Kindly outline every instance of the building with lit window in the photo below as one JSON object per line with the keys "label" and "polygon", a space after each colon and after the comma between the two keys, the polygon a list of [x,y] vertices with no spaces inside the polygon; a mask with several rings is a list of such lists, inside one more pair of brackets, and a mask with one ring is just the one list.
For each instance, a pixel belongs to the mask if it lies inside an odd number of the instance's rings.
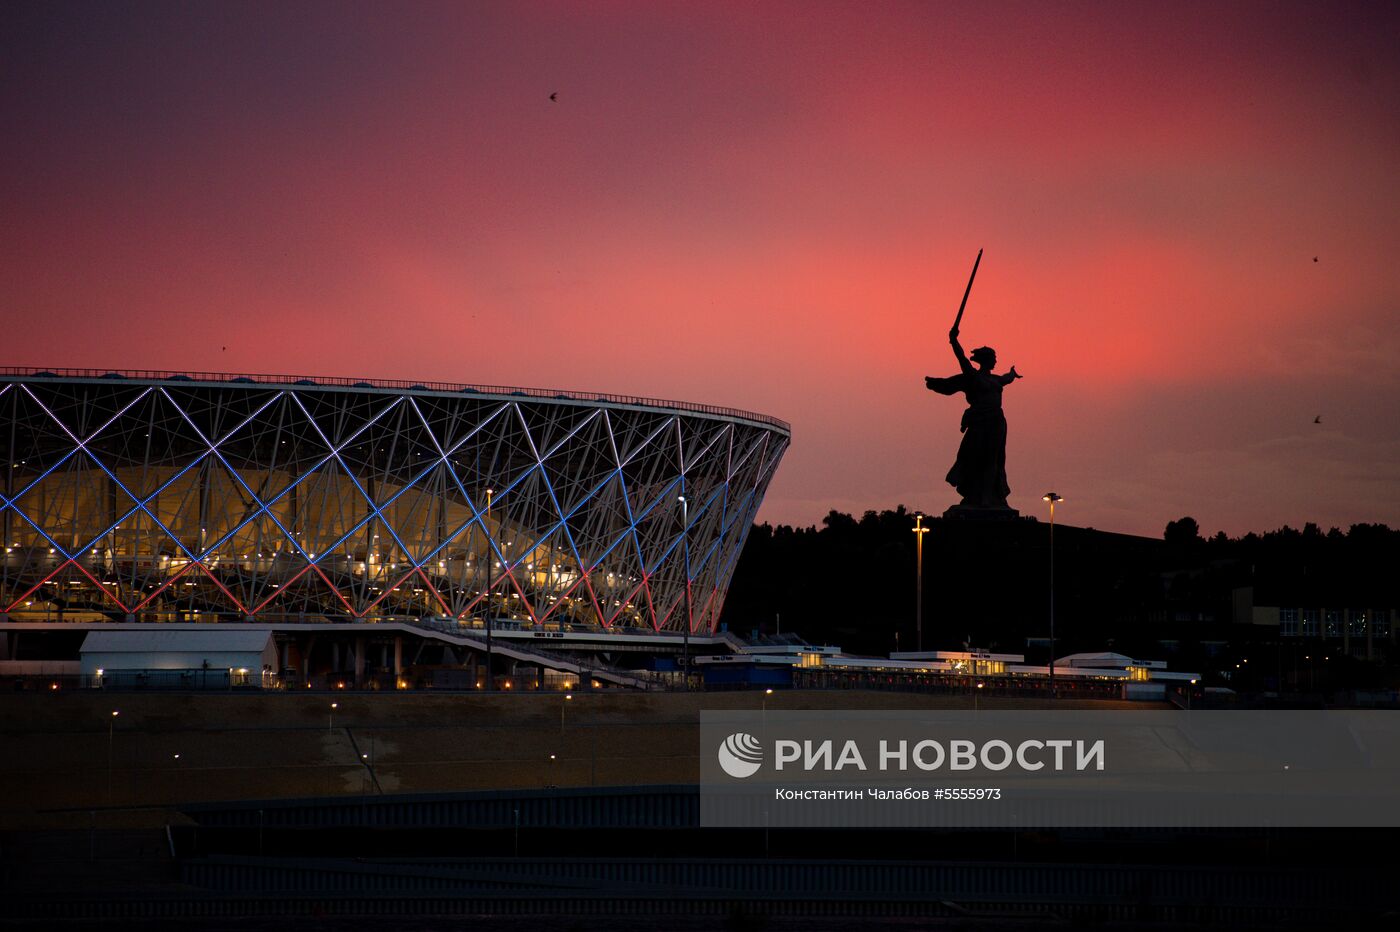
{"label": "building with lit window", "polygon": [[1254,626],[1289,642],[1304,645],[1311,643],[1351,656],[1368,660],[1379,659],[1394,652],[1397,640],[1395,620],[1400,614],[1394,607],[1341,607],[1357,601],[1346,592],[1330,592],[1302,591],[1300,587],[1284,592],[1275,591],[1264,593],[1265,604],[1259,604],[1254,587],[1240,587],[1233,591],[1234,616],[1237,623]]}

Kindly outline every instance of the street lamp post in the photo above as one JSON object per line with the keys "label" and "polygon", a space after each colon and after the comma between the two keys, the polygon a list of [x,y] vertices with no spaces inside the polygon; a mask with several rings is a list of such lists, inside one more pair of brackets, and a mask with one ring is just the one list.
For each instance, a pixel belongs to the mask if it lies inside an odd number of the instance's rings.
{"label": "street lamp post", "polygon": [[107,803],[110,807],[112,803],[113,748],[114,744],[114,730],[115,722],[120,713],[119,710],[113,710],[109,719],[109,734],[107,778]]}
{"label": "street lamp post", "polygon": [[486,687],[488,691],[494,690],[492,627],[491,611],[492,607],[492,570],[494,563],[494,548],[491,544],[491,532],[489,527],[493,489],[487,488],[485,492],[487,499],[487,522],[485,528],[487,539],[487,563],[485,600],[486,630]]}
{"label": "street lamp post", "polygon": [[766,726],[766,703],[768,699],[774,692],[772,688],[766,688],[764,692],[761,707],[761,724]]}
{"label": "street lamp post", "polygon": [[573,698],[571,693],[566,693],[561,702],[560,709],[560,732],[562,736],[565,731],[565,713],[568,703]]}
{"label": "street lamp post", "polygon": [[332,702],[330,705],[328,715],[328,733],[333,732],[333,719],[335,711],[338,707],[338,703]]}
{"label": "street lamp post", "polygon": [[682,516],[683,554],[685,575],[684,584],[684,604],[685,612],[683,634],[683,678],[685,691],[690,691],[689,644],[689,637],[692,608],[691,604],[689,552],[688,542],[689,538],[688,529],[688,504],[686,496],[682,495],[678,499],[682,509]]}
{"label": "street lamp post", "polygon": [[1055,595],[1054,591],[1055,581],[1054,558],[1054,519],[1055,505],[1065,500],[1055,492],[1051,491],[1043,495],[1043,500],[1049,503],[1050,509],[1049,554],[1050,584],[1049,597],[1050,645],[1049,676],[1049,682],[1052,699],[1056,697],[1054,674],[1055,652]]}
{"label": "street lamp post", "polygon": [[924,516],[921,512],[916,514],[916,524],[913,532],[916,536],[916,649],[922,652],[922,575],[923,561],[922,557],[923,537],[930,530],[921,524]]}

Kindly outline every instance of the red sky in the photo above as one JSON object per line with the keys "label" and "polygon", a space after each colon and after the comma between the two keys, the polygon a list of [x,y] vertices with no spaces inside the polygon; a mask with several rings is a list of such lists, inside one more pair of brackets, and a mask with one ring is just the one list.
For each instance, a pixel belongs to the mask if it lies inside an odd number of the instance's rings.
{"label": "red sky", "polygon": [[1193,514],[1208,533],[1400,519],[1400,18],[1394,4],[585,3],[291,4],[264,3],[11,4],[0,34],[0,364],[265,372],[484,382],[638,394],[741,407],[789,419],[795,438],[759,519],[809,525],[829,511],[906,506],[939,512],[957,498],[942,480],[957,447],[961,400],[925,392],[922,376],[956,371],[945,337],[978,247],[987,249],[962,329],[967,347],[988,343],[1027,377],[1006,392],[1012,505],[1039,514],[1046,489],[1065,496],[1062,521],[1156,536],[1172,518]]}

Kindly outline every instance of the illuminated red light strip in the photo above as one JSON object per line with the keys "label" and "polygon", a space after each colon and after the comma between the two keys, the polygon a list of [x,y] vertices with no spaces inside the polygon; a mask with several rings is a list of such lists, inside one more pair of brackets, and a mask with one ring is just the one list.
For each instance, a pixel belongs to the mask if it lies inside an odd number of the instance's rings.
{"label": "illuminated red light strip", "polygon": [[286,582],[282,584],[278,584],[276,590],[254,608],[250,614],[256,614],[261,611],[264,607],[274,599],[283,594],[285,590],[295,583],[303,575],[313,567],[308,563]]}
{"label": "illuminated red light strip", "polygon": [[124,614],[131,614],[131,610],[126,607],[113,593],[109,591],[108,587],[99,581],[84,567],[75,561],[70,561],[79,571],[96,585],[99,590],[105,594],[122,610]]}
{"label": "illuminated red light strip", "polygon": [[132,610],[133,612],[141,610],[152,600],[176,582],[195,565],[195,561],[188,561],[179,571],[156,589]]}
{"label": "illuminated red light strip", "polygon": [[536,623],[536,615],[534,609],[519,583],[516,579],[511,571],[510,567],[507,565],[502,567],[506,574],[530,617],[531,623]]}
{"label": "illuminated red light strip", "polygon": [[580,586],[586,577],[581,574],[579,578],[562,593],[557,596],[556,600],[540,618],[540,623],[544,622],[558,609],[562,606],[564,600],[568,598],[571,593]]}
{"label": "illuminated red light strip", "polygon": [[610,620],[605,617],[605,613],[603,608],[600,604],[595,591],[592,586],[590,577],[592,572],[596,571],[597,567],[594,568],[583,574],[583,579],[595,610],[595,614],[599,621],[605,629],[611,626]]}
{"label": "illuminated red light strip", "polygon": [[476,605],[485,599],[489,597],[490,590],[489,589],[484,592],[479,593],[473,598],[468,601],[462,612],[458,613],[455,617],[460,621],[470,614]]}
{"label": "illuminated red light strip", "polygon": [[639,582],[624,599],[620,600],[617,609],[608,620],[607,623],[610,626],[621,613],[626,604],[632,601],[636,595],[642,588],[645,582]]}
{"label": "illuminated red light strip", "polygon": [[[714,587],[711,591],[699,616],[703,618],[710,609],[714,601],[718,594],[718,587]],[[707,627],[708,633],[713,633],[716,626],[713,618]],[[695,633],[693,627],[691,633]]]}
{"label": "illuminated red light strip", "polygon": [[463,611],[454,616],[459,620],[469,615],[478,603],[489,598],[490,594],[497,588],[503,588],[503,584],[508,580],[519,597],[532,623],[538,623],[539,620],[533,607],[512,573],[509,567],[503,564],[502,568],[504,575],[495,579],[487,589],[469,601]]}
{"label": "illuminated red light strip", "polygon": [[[685,597],[683,592],[679,598],[670,606],[660,624],[658,631],[664,628],[672,616],[683,609],[685,602]],[[691,600],[692,614],[690,629],[690,633],[694,634],[696,630],[694,623],[694,618],[703,618],[713,601],[715,595],[713,591],[702,607],[699,613],[694,613],[693,595]],[[694,589],[687,584],[689,588]]]}
{"label": "illuminated red light strip", "polygon": [[652,590],[650,586],[650,574],[644,574],[642,581],[642,587],[645,591],[648,611],[651,617],[653,630],[659,632],[661,627],[658,622]]}
{"label": "illuminated red light strip", "polygon": [[311,567],[341,602],[345,607],[348,613],[353,617],[355,613],[353,608],[340,591],[329,579],[321,568],[316,564],[312,562]]}
{"label": "illuminated red light strip", "polygon": [[111,600],[126,614],[131,614],[134,610],[129,608],[104,585],[89,572],[74,558],[69,558],[57,567],[49,574],[21,595],[4,610],[8,613],[39,589],[48,583],[69,566],[74,566],[96,586],[98,590]]}
{"label": "illuminated red light strip", "polygon": [[426,587],[433,595],[442,609],[445,616],[452,614],[451,610],[437,589],[420,566],[415,570],[423,580]]}
{"label": "illuminated red light strip", "polygon": [[205,574],[234,604],[239,609],[242,614],[246,615],[250,614],[240,600],[214,576],[210,568],[204,565],[203,561],[197,561],[196,564]]}
{"label": "illuminated red light strip", "polygon": [[74,558],[69,558],[19,597],[5,609],[7,613],[12,610],[31,595],[46,584],[70,564],[75,562]]}
{"label": "illuminated red light strip", "polygon": [[683,593],[675,603],[671,605],[664,616],[656,627],[657,632],[663,629],[670,619],[678,610],[684,599]]}
{"label": "illuminated red light strip", "polygon": [[393,591],[399,588],[415,573],[416,567],[410,567],[399,580],[391,585],[386,585],[380,595],[376,598],[366,607],[365,612],[367,614],[375,608]]}
{"label": "illuminated red light strip", "polygon": [[694,608],[693,581],[688,577],[686,578],[684,591],[685,603],[689,610],[689,615],[684,620],[688,633],[694,633],[694,623],[695,619]]}

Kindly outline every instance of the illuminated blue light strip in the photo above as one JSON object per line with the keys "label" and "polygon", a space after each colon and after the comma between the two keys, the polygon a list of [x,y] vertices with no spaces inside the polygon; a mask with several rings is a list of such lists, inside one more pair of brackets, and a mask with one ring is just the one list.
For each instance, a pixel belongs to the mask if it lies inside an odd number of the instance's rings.
{"label": "illuminated blue light strip", "polygon": [[[152,387],[144,390],[88,436],[87,440],[81,440],[25,385],[21,383],[21,388],[77,446],[27,486],[15,499],[21,497],[61,465],[77,455],[79,451],[85,453],[105,471],[105,467],[85,446],[89,442],[153,391]],[[91,542],[71,553],[59,545],[44,531],[17,505],[13,505],[13,510],[38,531],[55,548],[70,560],[91,546]],[[113,529],[114,525],[92,540],[99,540]],[[128,493],[129,498],[136,499]]]}
{"label": "illuminated blue light strip", "polygon": [[[256,520],[259,515],[267,515],[284,535],[296,550],[309,560],[304,549],[297,543],[268,508],[280,500],[303,481],[312,475],[334,456],[334,451],[318,461],[312,468],[292,482],[267,502],[263,502],[212,443],[210,449],[254,502],[259,502],[261,507],[208,548],[207,553],[220,546],[244,527]],[[397,405],[400,399],[395,399],[357,429],[342,443],[341,448],[350,443]],[[189,417],[181,410],[182,415],[205,443],[210,443]],[[289,394],[284,390],[278,393],[278,397]]]}
{"label": "illuminated blue light strip", "polygon": [[[765,460],[762,456],[755,472],[754,480],[746,495],[746,503],[742,519],[748,524],[752,523],[761,504],[761,490],[770,480],[788,445],[781,437],[774,444],[770,435],[765,434],[761,444],[766,454],[771,443],[773,447],[772,457]],[[742,550],[742,543],[747,534],[746,530],[742,529],[726,570],[725,580],[732,579],[732,575]]]}
{"label": "illuminated blue light strip", "polygon": [[622,498],[628,521],[629,531],[636,554],[638,568],[644,577],[646,574],[646,561],[641,549],[640,540],[637,532],[638,520],[633,513],[631,506],[626,474],[619,470],[619,482],[622,492]]}
{"label": "illuminated blue light strip", "polygon": [[26,514],[21,510],[15,507],[14,511],[32,527],[59,553],[63,554],[66,561],[72,561],[81,550],[70,553],[47,534],[48,533]]}
{"label": "illuminated blue light strip", "polygon": [[[84,551],[90,549],[104,538],[115,531],[137,511],[141,511],[150,516],[155,525],[195,562],[199,562],[192,551],[187,548],[177,535],[161,522],[157,516],[147,507],[150,502],[156,498],[167,488],[206,459],[212,451],[212,448],[200,454],[196,459],[174,474],[147,496],[142,498],[135,494],[109,469],[105,465],[100,459],[83,445],[78,446],[45,473],[45,477],[55,468],[80,452],[84,453],[118,485],[135,504],[111,525],[86,542],[83,546],[74,552],[73,558]],[[98,434],[143,398],[150,391],[148,390],[100,428],[89,437],[87,442],[91,441]],[[161,393],[177,412],[185,416],[178,404],[160,389]],[[266,404],[244,420],[235,431],[252,420],[266,408]],[[36,403],[40,404],[51,417],[57,418],[35,397]],[[15,512],[24,514],[16,505]],[[65,429],[69,436],[73,438],[73,434]],[[204,440],[202,434],[200,440]]]}
{"label": "illuminated blue light strip", "polygon": [[[517,410],[525,436],[538,463],[542,480],[557,513],[560,517],[559,523],[539,539],[534,546],[536,547],[555,533],[558,528],[562,527],[570,549],[573,554],[582,579],[584,563],[569,528],[561,506],[548,476],[548,472],[544,467],[544,459],[540,454],[527,425],[517,405]],[[557,451],[562,444],[572,438],[592,417],[586,419],[567,434],[565,438],[553,447],[552,451]]]}
{"label": "illuminated blue light strip", "polygon": [[[483,520],[484,512],[478,508],[450,460],[458,450],[511,407],[509,403],[505,403],[492,412],[486,419],[475,426],[447,451],[443,453],[442,460],[457,487],[462,494],[472,515],[424,557],[420,567],[432,559],[452,541],[456,539],[474,523],[480,526],[489,543],[492,537]],[[427,428],[427,422],[419,410],[419,417]],[[433,437],[435,447],[442,450],[435,437]],[[418,410],[415,402],[413,407]],[[433,432],[429,429],[430,437]]]}
{"label": "illuminated blue light strip", "polygon": [[[13,509],[57,553],[63,554],[63,561],[77,565],[83,551],[115,531],[114,525],[99,533],[78,550],[70,551],[64,547],[21,508],[22,497],[31,494],[33,490],[65,467],[74,468],[75,461],[85,452],[113,484],[114,490],[119,487],[129,502],[135,501],[135,506],[126,508],[116,524],[121,524],[142,513],[151,519],[150,532],[168,536],[179,552],[204,568],[204,560],[227,545],[231,539],[262,521],[264,514],[284,537],[292,552],[307,560],[302,572],[314,570],[320,575],[319,562],[324,562],[325,553],[314,559],[309,556],[308,547],[293,536],[293,532],[305,529],[284,524],[271,510],[299,489],[315,492],[323,484],[306,482],[333,461],[344,470],[352,485],[361,496],[361,500],[345,499],[348,490],[340,492],[338,498],[341,516],[356,509],[355,501],[363,501],[368,514],[355,523],[353,527],[326,548],[326,553],[332,554],[357,533],[361,532],[366,524],[376,519],[383,521],[387,532],[399,547],[409,556],[408,563],[413,571],[422,572],[428,561],[439,557],[452,542],[475,525],[486,530],[491,557],[498,558],[511,571],[525,562],[524,552],[513,560],[507,560],[499,548],[501,543],[485,528],[485,512],[476,505],[464,479],[471,478],[469,469],[454,464],[451,457],[460,454],[460,448],[482,437],[504,412],[504,405],[483,416],[473,413],[469,421],[465,415],[452,415],[460,418],[461,426],[469,428],[467,433],[448,450],[433,429],[421,408],[412,397],[391,400],[387,405],[362,424],[342,444],[333,445],[302,399],[287,389],[272,394],[260,403],[254,411],[233,428],[219,431],[225,435],[212,443],[192,421],[190,413],[183,409],[164,388],[157,388],[165,399],[172,403],[179,416],[193,428],[208,449],[204,451],[195,450],[193,460],[182,466],[178,466],[163,480],[156,479],[153,490],[139,496],[133,489],[137,486],[151,481],[154,470],[148,466],[131,486],[121,479],[115,467],[108,467],[102,459],[92,454],[87,446],[110,429],[112,424],[128,414],[134,406],[139,406],[149,395],[150,389],[141,392],[112,417],[90,434],[86,440],[81,440],[27,387],[21,386],[23,390],[45,413],[45,419],[34,418],[33,422],[39,430],[44,430],[42,423],[52,421],[76,446],[63,454],[61,459],[44,469],[42,475],[30,482],[16,494],[0,497],[0,509]],[[511,403],[522,423],[524,439],[534,460],[502,490],[500,502],[503,515],[508,516],[516,497],[534,479],[531,470],[540,469],[539,480],[548,498],[541,498],[533,485],[529,497],[521,499],[522,505],[536,515],[540,506],[549,505],[559,520],[549,520],[549,526],[527,547],[530,552],[558,537],[567,542],[567,551],[578,563],[578,568],[591,592],[594,581],[593,574],[607,562],[616,561],[619,548],[627,545],[628,536],[633,540],[630,547],[640,563],[642,579],[630,595],[635,604],[638,596],[644,592],[649,604],[642,611],[650,610],[655,625],[658,610],[664,611],[666,607],[650,600],[662,595],[663,590],[660,577],[652,581],[651,576],[672,560],[677,561],[677,547],[685,547],[684,570],[687,585],[693,589],[698,576],[708,580],[711,573],[715,573],[715,589],[719,590],[730,575],[741,552],[741,546],[747,528],[739,526],[743,515],[755,513],[759,499],[758,487],[771,477],[776,458],[784,447],[773,438],[765,438],[754,444],[745,444],[747,451],[738,443],[739,431],[729,424],[705,440],[694,457],[685,457],[681,476],[668,481],[661,461],[654,464],[659,468],[646,472],[646,479],[661,478],[662,490],[654,500],[635,508],[631,500],[634,496],[625,469],[641,458],[649,462],[665,453],[665,449],[673,439],[664,433],[676,424],[678,449],[684,457],[685,446],[680,438],[682,425],[674,416],[665,418],[663,423],[648,431],[646,438],[635,444],[625,458],[619,457],[617,447],[619,436],[612,428],[609,412],[603,410],[592,412],[551,442],[547,452],[543,452],[523,414],[523,410],[518,403]],[[314,450],[307,450],[315,459],[314,464],[297,476],[284,488],[264,502],[241,473],[232,467],[228,457],[235,455],[231,450],[227,452],[221,448],[245,432],[249,424],[266,415],[267,409],[290,398],[313,429],[313,435],[301,434],[308,439],[314,435],[331,450],[329,454],[319,454]],[[157,515],[154,503],[159,496],[169,494],[169,489],[195,470],[212,467],[215,461],[228,473],[228,477],[220,482],[221,486],[230,479],[248,500],[246,504],[253,510],[196,556],[197,544],[186,545]],[[394,492],[382,503],[373,501],[366,493],[367,485],[361,481],[363,475],[351,469],[345,457],[345,450],[361,440],[369,430],[380,424],[402,400],[407,400],[414,413],[416,423],[403,425],[402,429],[396,429],[395,437],[412,444],[429,445],[436,455],[401,488]],[[398,528],[389,518],[401,496],[411,491],[418,495],[424,495],[426,478],[435,474],[440,465],[446,467],[449,488],[456,488],[469,509],[469,516],[449,535],[435,546],[426,549],[426,555],[416,560],[412,557],[403,535],[412,528]],[[654,560],[647,560],[646,548],[654,547],[657,542],[652,542],[644,547],[640,539],[648,522],[659,519],[658,509],[673,507],[667,500],[673,497],[678,487],[683,492],[690,493],[690,480],[694,478],[692,464],[697,468],[709,455],[718,460],[717,465],[724,470],[724,479],[700,502],[690,501],[689,508],[683,534],[669,540],[662,538],[660,552]],[[573,479],[556,486],[550,473],[552,457],[563,457],[568,446],[597,423],[594,419],[602,416],[607,429],[590,435],[588,456],[603,455],[610,445],[617,468],[600,477],[589,488],[572,485]],[[576,536],[570,523],[580,514],[590,515],[597,498],[609,489],[615,480],[618,487],[608,493],[606,510],[590,517]],[[718,519],[719,534],[717,538],[709,538],[697,549],[689,537],[699,529],[712,527]],[[231,507],[228,512],[220,511],[218,521],[237,520],[239,510],[233,496],[237,494],[231,488],[218,493],[227,498]],[[331,528],[344,517],[337,518],[328,511],[314,526],[317,533]],[[735,495],[739,490],[739,474],[750,471],[754,486],[742,495]],[[603,610],[603,619],[608,620],[608,610],[601,591],[592,593],[596,606]],[[562,506],[561,489],[568,491],[570,497],[579,498],[567,511]],[[181,515],[187,513],[192,501],[187,495],[179,507]],[[591,564],[585,563],[584,553],[579,544],[580,539],[589,547]],[[331,587],[338,600],[343,601],[345,593],[332,581]],[[83,482],[82,489],[101,488],[92,479]],[[548,610],[549,606],[543,603],[535,607],[537,617]],[[317,512],[313,504],[307,513],[309,521],[314,521]],[[600,554],[594,548],[594,540],[606,542]],[[235,591],[244,591],[250,583],[246,579],[242,586],[234,584]],[[619,562],[623,580],[627,579],[625,562]],[[542,430],[554,430],[559,422],[549,422]],[[729,445],[728,451],[716,445],[727,438]],[[415,435],[419,428],[427,431],[427,439]],[[419,547],[433,535],[428,533],[427,537],[417,538]],[[616,528],[619,521],[625,525],[617,531],[610,531],[609,526]],[[414,505],[414,515],[418,515],[424,506]],[[657,526],[657,530],[670,526],[668,522]],[[429,502],[432,496],[429,492],[422,501]],[[8,390],[8,386],[0,386],[0,394]],[[322,541],[316,541],[317,550],[322,549]],[[672,583],[667,581],[664,588],[670,590]],[[731,534],[736,538],[729,547]],[[342,420],[349,418],[341,411]],[[429,580],[431,589],[437,584]],[[314,503],[314,495],[308,501]],[[435,423],[445,423],[438,419]]]}
{"label": "illuminated blue light strip", "polygon": [[[637,526],[641,518],[636,517],[632,511],[625,472],[621,481],[626,509],[636,551],[638,565],[641,569],[644,577],[647,575],[646,562],[637,533]],[[624,468],[649,447],[655,438],[675,423],[676,417],[668,417],[663,420],[652,433],[634,447],[625,459],[619,458],[619,465]],[[616,452],[615,437],[613,446]]]}
{"label": "illuminated blue light strip", "polygon": [[[744,521],[751,523],[756,514],[759,503],[753,501],[763,481],[764,468],[761,461],[755,470],[755,478],[753,483],[738,500],[740,505],[734,510],[734,523]],[[731,579],[739,557],[742,551],[742,544],[748,533],[741,528],[740,534],[721,575],[717,575],[717,586],[726,585],[726,580]],[[755,445],[755,449],[760,446],[767,448],[767,440]]]}
{"label": "illuminated blue light strip", "polygon": [[[89,451],[85,451],[89,458],[136,504],[113,524],[93,538],[79,551],[90,549],[105,537],[116,530],[136,512],[141,511],[151,518],[152,522],[171,539],[192,562],[202,562],[202,557],[198,557],[151,512],[144,501],[140,501],[103,462]],[[208,453],[200,455],[200,460],[206,459]]]}
{"label": "illuminated blue light strip", "polygon": [[[161,521],[148,507],[162,492],[217,451],[198,429],[194,427],[201,440],[210,447],[186,466],[173,475],[143,499],[137,496],[90,450],[83,450],[127,495],[136,504],[113,524],[90,540],[81,550],[89,549],[115,530],[139,510],[148,515],[154,524],[167,536],[194,562],[202,562],[214,548],[210,547],[197,557],[172,530]],[[254,419],[275,401],[275,396],[224,436],[220,443]],[[161,387],[160,392],[177,412],[188,421],[190,420],[182,408]]]}
{"label": "illuminated blue light strip", "polygon": [[[678,477],[667,484],[663,490],[637,518],[638,523],[644,520],[653,512],[665,503],[674,501],[673,493],[679,485],[683,490],[682,479]],[[647,576],[655,572],[664,560],[679,542],[681,536],[677,536],[676,540],[671,543],[662,555],[655,560],[647,570]],[[647,565],[644,561],[643,566]]]}
{"label": "illuminated blue light strip", "polygon": [[117,420],[154,390],[148,387],[88,436],[86,440],[80,440],[27,386],[22,384],[21,387],[70,438],[82,449],[86,452],[86,444]]}
{"label": "illuminated blue light strip", "polygon": [[85,445],[118,419],[154,389],[148,388],[121,409],[110,419],[90,434],[86,441],[80,440],[26,385],[21,383],[20,387],[73,442],[76,445],[13,497],[12,501],[16,501],[35,487],[56,469],[80,452],[88,452]]}
{"label": "illuminated blue light strip", "polygon": [[18,502],[46,478],[70,459],[77,455],[79,451],[75,448],[69,451],[30,483],[14,495],[11,501],[18,512],[19,509]]}
{"label": "illuminated blue light strip", "polygon": [[[362,519],[346,534],[326,548],[326,554],[334,551],[357,531],[376,516],[384,522],[386,528],[408,558],[407,563],[411,564],[414,569],[421,569],[441,548],[441,546],[420,561],[414,562],[408,547],[403,543],[389,519],[382,513],[381,508],[388,508],[401,496],[411,490],[415,485],[436,468],[439,462],[445,464],[455,477],[455,473],[452,469],[451,464],[447,462],[447,458],[453,454],[473,436],[478,432],[474,430],[455,445],[442,459],[428,464],[424,470],[403,486],[393,495],[380,506],[375,504],[354,476],[353,472],[338,455],[338,451],[348,444],[342,444],[334,455],[341,465],[345,472],[372,510],[371,514],[367,515]],[[527,478],[531,470],[528,470],[518,478],[502,493],[502,496]],[[313,420],[313,425],[320,434],[319,425],[315,425]],[[471,525],[470,518],[463,527]],[[487,538],[491,539],[488,531]],[[504,565],[504,556],[501,557]],[[324,438],[324,433],[320,435]]]}
{"label": "illuminated blue light strip", "polygon": [[[384,516],[379,507],[371,498],[355,476],[353,471],[339,454],[343,446],[336,448],[304,406],[298,397],[294,394],[291,399],[301,410],[328,448],[332,448],[332,457],[337,461],[370,507],[372,514],[365,517],[365,522],[377,516],[383,520],[386,529],[405,554],[409,553],[408,548],[399,537],[393,525]],[[425,471],[401,489],[398,493],[385,503],[385,507],[435,467],[429,466]],[[353,529],[349,534],[343,536],[323,551],[322,558],[334,550],[354,533]],[[316,559],[308,556],[308,561],[315,563]]]}

